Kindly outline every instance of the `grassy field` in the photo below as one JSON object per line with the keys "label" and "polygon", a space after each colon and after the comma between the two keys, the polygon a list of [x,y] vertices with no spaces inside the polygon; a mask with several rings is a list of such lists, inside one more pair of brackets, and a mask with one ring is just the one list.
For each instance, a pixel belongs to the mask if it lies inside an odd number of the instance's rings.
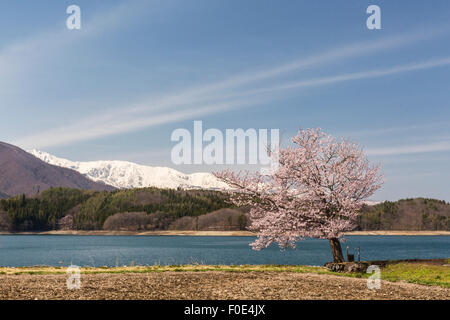
{"label": "grassy field", "polygon": [[395,282],[398,281],[406,281],[410,283],[414,283],[428,285],[436,285],[448,288],[450,288],[450,266],[446,265],[413,264],[403,263],[398,264],[394,264],[382,269],[381,275],[382,279]]}
{"label": "grassy field", "polygon": [[[367,278],[371,275],[367,273],[339,273],[330,271],[324,267],[304,266],[268,265],[186,265],[165,266],[156,265],[152,266],[139,266],[107,267],[91,267],[81,268],[81,274],[116,274],[139,273],[176,272],[205,272],[209,271],[234,272],[279,272],[308,273],[332,275],[357,278]],[[401,281],[418,284],[440,286],[446,288],[450,288],[450,266],[446,265],[439,265],[415,263],[401,263],[397,264],[389,265],[381,270],[381,279],[393,282]],[[66,267],[22,267],[18,268],[0,267],[0,274],[9,275],[41,275],[62,274],[66,274]]]}

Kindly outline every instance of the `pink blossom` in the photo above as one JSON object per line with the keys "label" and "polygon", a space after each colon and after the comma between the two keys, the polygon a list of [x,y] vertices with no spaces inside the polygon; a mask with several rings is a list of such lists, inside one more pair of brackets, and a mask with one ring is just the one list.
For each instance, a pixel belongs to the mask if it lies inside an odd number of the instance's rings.
{"label": "pink blossom", "polygon": [[235,190],[231,194],[232,203],[240,206],[245,205],[251,206],[250,214],[251,220],[250,230],[256,232],[258,237],[251,245],[257,251],[275,242],[282,248],[295,247],[296,242],[307,237],[326,239],[339,238],[346,232],[356,229],[359,211],[365,200],[373,194],[383,183],[379,165],[372,166],[358,145],[343,139],[337,139],[327,135],[319,129],[300,129],[297,135],[292,138],[293,145],[280,150],[279,155],[279,168],[270,175],[247,171],[236,173],[230,170],[213,173],[216,177],[225,182]]}

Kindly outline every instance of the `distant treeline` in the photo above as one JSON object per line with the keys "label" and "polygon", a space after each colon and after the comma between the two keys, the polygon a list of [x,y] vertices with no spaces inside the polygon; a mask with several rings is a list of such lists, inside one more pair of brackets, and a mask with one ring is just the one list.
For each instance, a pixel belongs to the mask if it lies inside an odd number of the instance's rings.
{"label": "distant treeline", "polygon": [[421,198],[405,199],[394,202],[387,201],[373,206],[367,206],[363,207],[361,216],[359,218],[359,230],[445,230],[450,231],[450,204],[440,200]]}
{"label": "distant treeline", "polygon": [[98,192],[61,188],[51,188],[32,198],[23,196],[0,200],[0,228],[16,231],[50,230],[54,229],[101,230],[107,218],[117,213],[132,212],[140,212],[157,215],[164,218],[166,227],[175,220],[185,216],[196,217],[219,209],[233,207],[227,202],[228,196],[224,193],[215,191],[193,190],[181,190],[148,188]]}
{"label": "distant treeline", "polygon": [[99,193],[91,191],[85,191],[76,189],[58,188],[55,188],[44,191],[40,195],[33,197],[27,197],[23,195],[7,199],[0,200],[0,228],[16,231],[51,230],[57,228],[59,220],[73,208]]}
{"label": "distant treeline", "polygon": [[[98,192],[63,188],[52,188],[32,197],[20,196],[0,200],[0,230],[13,231],[39,231],[61,229],[86,230],[169,230],[245,230],[249,224],[248,208],[236,208],[231,205],[225,192],[201,190],[181,190],[148,188]],[[450,204],[438,200],[418,198],[391,202],[387,201],[373,206],[365,206],[359,219],[359,230],[450,230]]]}

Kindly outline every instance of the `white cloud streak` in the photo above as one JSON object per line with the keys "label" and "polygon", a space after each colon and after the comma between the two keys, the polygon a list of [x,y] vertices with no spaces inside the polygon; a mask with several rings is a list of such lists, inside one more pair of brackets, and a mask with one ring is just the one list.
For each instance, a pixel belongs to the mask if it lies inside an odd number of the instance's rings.
{"label": "white cloud streak", "polygon": [[[439,29],[423,31],[420,33],[396,36],[368,42],[356,43],[346,46],[333,49],[272,68],[265,68],[261,71],[240,74],[215,83],[196,86],[157,98],[146,99],[141,102],[125,107],[103,111],[102,115],[97,115],[74,121],[66,126],[52,129],[30,136],[17,139],[13,143],[26,148],[38,148],[62,145],[136,130],[157,125],[171,123],[206,115],[222,112],[236,108],[253,105],[262,99],[262,94],[302,87],[323,85],[346,81],[384,76],[397,73],[428,68],[449,63],[450,59],[446,59],[407,66],[400,66],[384,70],[355,73],[302,81],[244,92],[234,92],[229,90],[295,72],[341,60],[403,46],[440,35],[448,31],[440,27]],[[59,33],[40,36],[12,46],[0,53],[0,66],[5,65],[16,67],[26,65],[27,57],[16,52],[41,52],[33,49],[46,47],[46,43],[51,43],[55,46],[65,39]],[[92,30],[89,34],[94,35],[114,24],[118,23],[118,16],[123,17],[123,12],[119,8],[104,16],[98,23],[99,27],[97,31]],[[260,94],[259,99],[250,99],[244,96]],[[241,101],[232,100],[237,97],[244,97]],[[136,11],[131,9],[130,17]]]}
{"label": "white cloud streak", "polygon": [[287,90],[296,88],[332,84],[340,82],[364,79],[381,77],[391,75],[408,72],[432,68],[449,65],[450,63],[450,56],[445,58],[432,60],[420,63],[398,66],[380,70],[375,70],[353,73],[346,74],[335,76],[324,77],[315,79],[311,79],[275,86],[268,88],[264,88],[252,91],[253,94],[258,93],[263,93],[273,91]]}
{"label": "white cloud streak", "polygon": [[[18,140],[13,143],[26,148],[34,148],[38,144],[40,148],[45,147],[54,146],[102,137],[109,135],[133,131],[147,127],[191,119],[201,116],[209,115],[230,110],[239,107],[251,106],[258,102],[262,102],[261,97],[258,99],[248,99],[240,101],[231,100],[216,102],[212,102],[201,107],[186,108],[166,113],[150,115],[140,114],[137,116],[124,113],[122,118],[115,114],[111,114],[104,116],[89,118],[65,127],[59,128]],[[244,93],[237,94],[237,96],[241,95],[260,94],[303,87],[334,84],[340,82],[379,77],[420,70],[448,65],[450,64],[450,57],[402,66],[397,66],[386,69],[361,72],[301,81],[268,88],[259,89]],[[185,105],[193,104],[197,103],[200,99],[191,98],[191,101],[187,100],[183,100]],[[164,106],[170,106],[174,101],[169,101],[166,105],[163,101],[155,105],[161,108]]]}
{"label": "white cloud streak", "polygon": [[24,148],[29,149],[36,145],[37,140],[40,148],[52,146],[64,145],[64,144],[93,139],[123,132],[127,132],[149,127],[191,119],[216,113],[244,107],[255,104],[263,101],[249,99],[248,100],[230,101],[214,104],[207,104],[199,107],[179,110],[159,114],[142,116],[129,119],[123,119],[112,122],[95,124],[95,119],[91,119],[82,123],[76,123],[66,127],[62,127],[51,130],[16,141],[13,143]]}
{"label": "white cloud streak", "polygon": [[405,146],[405,145],[394,147],[371,148],[366,150],[366,154],[373,156],[382,156],[401,155],[436,152],[441,152],[450,151],[450,141],[442,141],[440,142],[430,143],[426,144],[410,145]]}
{"label": "white cloud streak", "polygon": [[[34,147],[37,141],[40,148],[59,145],[102,137],[109,135],[137,130],[142,128],[181,121],[201,116],[209,115],[230,110],[239,107],[247,107],[263,101],[261,97],[259,99],[233,100],[224,101],[206,104],[200,107],[193,107],[160,114],[132,116],[131,118],[124,117],[118,118],[111,115],[107,116],[108,122],[105,117],[93,118],[89,118],[83,121],[64,127],[52,130],[16,141],[14,143],[27,148]],[[249,92],[246,94],[264,93],[309,86],[327,85],[345,81],[373,78],[414,71],[448,65],[450,64],[450,57],[448,58],[439,59],[403,66],[396,66],[388,69],[367,71],[363,72],[321,78],[302,81],[269,88],[265,88]],[[394,149],[389,149],[371,150],[378,155],[395,151],[402,150],[394,147]],[[190,101],[185,101],[185,104],[192,104],[198,101],[194,99]],[[163,106],[164,102],[158,106]],[[414,149],[404,149],[407,150],[416,150]]]}
{"label": "white cloud streak", "polygon": [[405,132],[412,131],[416,131],[426,129],[434,129],[442,127],[450,127],[450,122],[446,121],[438,121],[440,122],[435,122],[423,124],[424,123],[405,126],[393,127],[389,127],[378,129],[372,129],[357,131],[347,132],[341,136],[357,137],[360,138],[360,137],[373,136],[380,136],[389,134]]}
{"label": "white cloud streak", "polygon": [[[403,46],[438,36],[449,31],[444,28],[439,28],[431,30],[423,31],[413,34],[394,36],[373,41],[352,44],[342,47],[333,48],[324,53],[319,53],[271,68],[265,68],[261,71],[239,74],[215,83],[191,87],[180,92],[175,92],[162,97],[141,102],[127,108],[113,109],[107,117],[111,118],[125,114],[154,111],[176,107],[183,106],[191,102],[198,103],[240,96],[259,92],[228,93],[226,91],[234,88],[256,83],[279,76],[308,69],[317,66],[322,66],[326,64],[366,54],[373,54],[385,50]],[[272,90],[279,90],[283,88],[277,89]]]}

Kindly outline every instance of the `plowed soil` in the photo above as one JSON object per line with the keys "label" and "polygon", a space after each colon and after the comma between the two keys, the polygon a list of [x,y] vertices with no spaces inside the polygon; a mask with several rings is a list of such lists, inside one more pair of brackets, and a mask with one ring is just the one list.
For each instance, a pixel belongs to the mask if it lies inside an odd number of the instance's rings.
{"label": "plowed soil", "polygon": [[81,288],[77,290],[68,290],[66,285],[67,275],[0,275],[0,299],[137,299],[270,299],[274,300],[287,299],[441,299],[450,300],[450,289],[436,286],[428,286],[399,282],[392,282],[382,281],[380,290],[371,290],[367,288],[367,280],[329,275],[306,273],[276,272],[231,272],[209,271],[207,272],[165,272],[113,274],[81,274]]}

